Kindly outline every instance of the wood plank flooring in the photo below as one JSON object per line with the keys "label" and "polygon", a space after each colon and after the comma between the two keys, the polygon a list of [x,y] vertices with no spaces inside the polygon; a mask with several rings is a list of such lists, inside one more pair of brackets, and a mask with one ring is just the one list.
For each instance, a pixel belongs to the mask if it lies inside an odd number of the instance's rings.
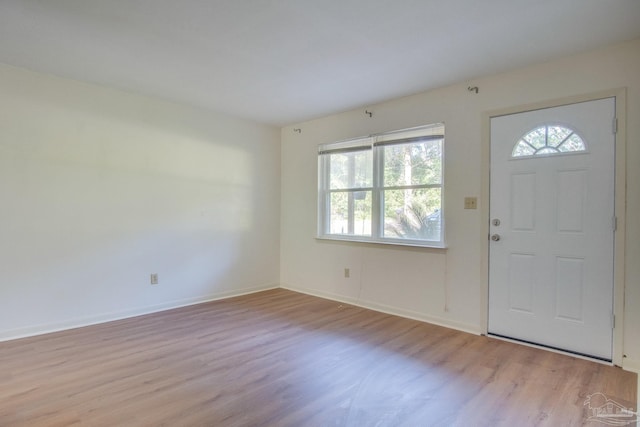
{"label": "wood plank flooring", "polygon": [[440,327],[283,290],[274,290],[31,338],[0,343],[0,426],[358,426],[555,426],[604,425],[588,420],[588,407],[583,404],[589,395],[599,392],[627,408],[636,408],[636,375],[613,367]]}

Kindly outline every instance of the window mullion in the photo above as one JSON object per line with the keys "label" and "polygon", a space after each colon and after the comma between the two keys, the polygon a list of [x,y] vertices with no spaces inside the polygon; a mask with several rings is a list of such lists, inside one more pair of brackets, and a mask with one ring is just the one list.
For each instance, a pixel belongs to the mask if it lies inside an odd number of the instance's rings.
{"label": "window mullion", "polygon": [[318,178],[319,186],[318,209],[319,226],[318,232],[321,236],[329,233],[329,225],[330,217],[328,197],[329,197],[329,186],[328,182],[330,176],[329,163],[326,155],[319,155]]}
{"label": "window mullion", "polygon": [[[348,234],[354,234],[355,228],[355,207],[354,194],[352,190],[347,193],[347,211],[348,209],[347,220]],[[348,167],[347,176],[347,187],[351,189],[355,187],[355,157],[349,157],[347,167]]]}
{"label": "window mullion", "polygon": [[382,214],[384,208],[383,203],[384,199],[381,193],[383,186],[384,177],[383,176],[384,171],[383,167],[384,161],[384,150],[379,147],[373,146],[373,180],[372,203],[372,237],[377,239],[382,237],[383,233]]}
{"label": "window mullion", "polygon": [[389,186],[382,188],[385,190],[402,190],[421,189],[438,188],[442,188],[442,183],[437,183],[439,184],[417,184],[413,185],[393,186]]}

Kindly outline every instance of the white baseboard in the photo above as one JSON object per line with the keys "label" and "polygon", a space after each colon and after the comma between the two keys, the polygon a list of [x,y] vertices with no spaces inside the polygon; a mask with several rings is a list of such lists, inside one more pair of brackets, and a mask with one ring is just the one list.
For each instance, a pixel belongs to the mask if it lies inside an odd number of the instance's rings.
{"label": "white baseboard", "polygon": [[55,323],[40,325],[5,331],[0,331],[0,342],[23,338],[98,324],[164,311],[187,306],[199,304],[222,299],[245,295],[272,289],[280,288],[278,284],[269,284],[260,286],[218,293],[205,296],[171,301],[156,305],[108,313],[104,313],[99,315],[81,318],[77,318]]}
{"label": "white baseboard", "polygon": [[362,300],[331,293],[293,286],[285,284],[281,284],[281,288],[314,296],[373,310],[384,313],[420,321],[461,331],[477,335],[482,333],[479,325],[469,324],[435,316],[431,316],[421,313],[396,307],[370,301]]}

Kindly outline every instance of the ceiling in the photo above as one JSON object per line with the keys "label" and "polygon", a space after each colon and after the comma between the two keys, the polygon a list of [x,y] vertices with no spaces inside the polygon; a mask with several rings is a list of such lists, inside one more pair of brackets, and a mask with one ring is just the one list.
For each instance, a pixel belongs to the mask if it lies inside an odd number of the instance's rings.
{"label": "ceiling", "polygon": [[161,98],[277,126],[294,123],[523,66],[640,37],[640,0],[217,0],[0,0],[0,62],[15,66]]}

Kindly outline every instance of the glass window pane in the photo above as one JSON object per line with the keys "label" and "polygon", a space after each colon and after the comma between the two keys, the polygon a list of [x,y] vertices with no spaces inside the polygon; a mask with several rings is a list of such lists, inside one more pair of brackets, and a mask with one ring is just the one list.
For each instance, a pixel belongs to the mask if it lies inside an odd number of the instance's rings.
{"label": "glass window pane", "polygon": [[573,134],[565,141],[558,147],[558,150],[562,152],[574,152],[585,151],[585,145],[583,140],[577,135]]}
{"label": "glass window pane", "polygon": [[554,147],[556,147],[568,137],[572,132],[571,130],[564,127],[558,126],[548,126],[548,138],[547,145]]}
{"label": "glass window pane", "polygon": [[550,154],[555,154],[559,151],[558,150],[552,147],[546,147],[541,149],[536,152],[537,155]]}
{"label": "glass window pane", "polygon": [[330,194],[330,215],[329,234],[339,234],[363,236],[371,236],[372,206],[372,191],[346,191],[344,192],[334,192]]}
{"label": "glass window pane", "polygon": [[373,165],[372,156],[372,150],[368,150],[331,154],[329,156],[330,180],[330,189],[337,189],[360,188],[372,187],[372,169]]}
{"label": "glass window pane", "polygon": [[441,184],[442,168],[442,140],[434,140],[415,143],[382,146],[384,161],[384,186],[405,186],[414,185],[437,184]]}
{"label": "glass window pane", "polygon": [[527,141],[531,145],[535,148],[538,149],[545,147],[546,143],[546,127],[544,126],[536,129],[528,133],[523,139]]}
{"label": "glass window pane", "polygon": [[521,139],[514,149],[512,155],[513,157],[528,156],[535,154],[535,149],[526,143],[522,140]]}
{"label": "glass window pane", "polygon": [[441,210],[441,188],[430,188],[428,189],[388,190],[384,191],[384,237],[392,238],[440,241],[442,225]]}

